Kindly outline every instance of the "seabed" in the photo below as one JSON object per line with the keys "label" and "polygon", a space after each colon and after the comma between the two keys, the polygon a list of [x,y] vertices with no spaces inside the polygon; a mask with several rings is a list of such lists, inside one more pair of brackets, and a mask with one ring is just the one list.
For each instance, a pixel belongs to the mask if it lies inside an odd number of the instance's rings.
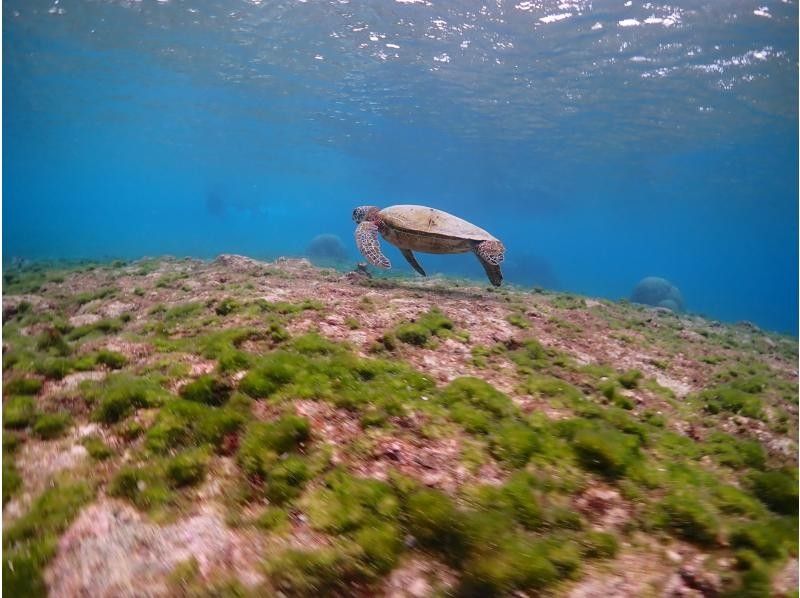
{"label": "seabed", "polygon": [[226,254],[212,261],[170,258],[73,266],[24,266],[3,273],[3,593],[8,596],[191,596],[338,595],[374,596],[495,595],[606,596],[797,595],[798,429],[797,339],[765,333],[748,324],[730,325],[632,304],[438,278],[372,278],[362,271],[340,272],[292,259],[264,262]]}

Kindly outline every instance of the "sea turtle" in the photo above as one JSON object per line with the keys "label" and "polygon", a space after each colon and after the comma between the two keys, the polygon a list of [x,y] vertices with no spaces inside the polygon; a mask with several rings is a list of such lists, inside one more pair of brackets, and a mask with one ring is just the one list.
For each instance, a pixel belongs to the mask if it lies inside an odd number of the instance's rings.
{"label": "sea turtle", "polygon": [[441,254],[474,252],[484,268],[489,279],[494,286],[499,286],[503,280],[499,265],[503,262],[505,248],[501,242],[486,231],[462,219],[443,211],[428,207],[415,205],[395,205],[383,209],[373,206],[363,206],[353,209],[353,219],[358,225],[355,232],[356,242],[359,250],[370,263],[379,268],[387,269],[391,267],[389,260],[381,253],[378,237],[378,232],[389,242],[398,247],[407,261],[420,275],[427,276],[411,251]]}

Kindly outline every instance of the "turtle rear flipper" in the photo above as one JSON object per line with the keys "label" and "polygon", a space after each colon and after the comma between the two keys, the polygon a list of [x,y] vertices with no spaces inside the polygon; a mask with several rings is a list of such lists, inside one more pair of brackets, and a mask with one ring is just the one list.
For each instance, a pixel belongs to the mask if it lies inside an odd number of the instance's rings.
{"label": "turtle rear flipper", "polygon": [[402,254],[414,270],[423,276],[427,276],[424,270],[418,262],[415,257],[412,251],[407,249],[400,249]]}
{"label": "turtle rear flipper", "polygon": [[377,225],[370,221],[361,221],[356,228],[355,235],[356,244],[359,250],[366,259],[373,265],[379,268],[386,269],[391,267],[390,261],[382,254],[378,237],[379,229]]}

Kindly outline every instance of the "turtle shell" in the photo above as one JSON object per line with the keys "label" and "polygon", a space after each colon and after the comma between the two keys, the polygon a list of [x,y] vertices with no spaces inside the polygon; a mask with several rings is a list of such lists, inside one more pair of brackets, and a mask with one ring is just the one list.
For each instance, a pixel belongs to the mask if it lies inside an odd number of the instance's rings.
{"label": "turtle shell", "polygon": [[384,223],[390,227],[399,231],[405,231],[452,239],[461,239],[478,241],[491,240],[497,240],[491,234],[467,221],[446,212],[425,206],[413,205],[396,205],[385,208],[379,212]]}

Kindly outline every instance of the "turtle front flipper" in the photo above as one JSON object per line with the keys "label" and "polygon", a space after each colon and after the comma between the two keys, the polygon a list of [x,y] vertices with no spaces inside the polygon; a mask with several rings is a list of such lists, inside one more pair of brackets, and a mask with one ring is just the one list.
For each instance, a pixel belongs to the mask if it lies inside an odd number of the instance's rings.
{"label": "turtle front flipper", "polygon": [[415,271],[423,276],[427,276],[424,270],[418,262],[415,257],[412,251],[407,249],[400,249],[402,254]]}
{"label": "turtle front flipper", "polygon": [[503,261],[505,249],[502,242],[496,241],[484,241],[475,245],[475,252],[485,271],[491,283],[495,286],[500,286],[502,282],[503,278],[499,265]]}
{"label": "turtle front flipper", "polygon": [[379,268],[388,269],[391,267],[390,261],[382,254],[378,237],[379,229],[377,225],[370,221],[363,221],[356,227],[355,236],[357,246],[361,254],[373,265]]}

